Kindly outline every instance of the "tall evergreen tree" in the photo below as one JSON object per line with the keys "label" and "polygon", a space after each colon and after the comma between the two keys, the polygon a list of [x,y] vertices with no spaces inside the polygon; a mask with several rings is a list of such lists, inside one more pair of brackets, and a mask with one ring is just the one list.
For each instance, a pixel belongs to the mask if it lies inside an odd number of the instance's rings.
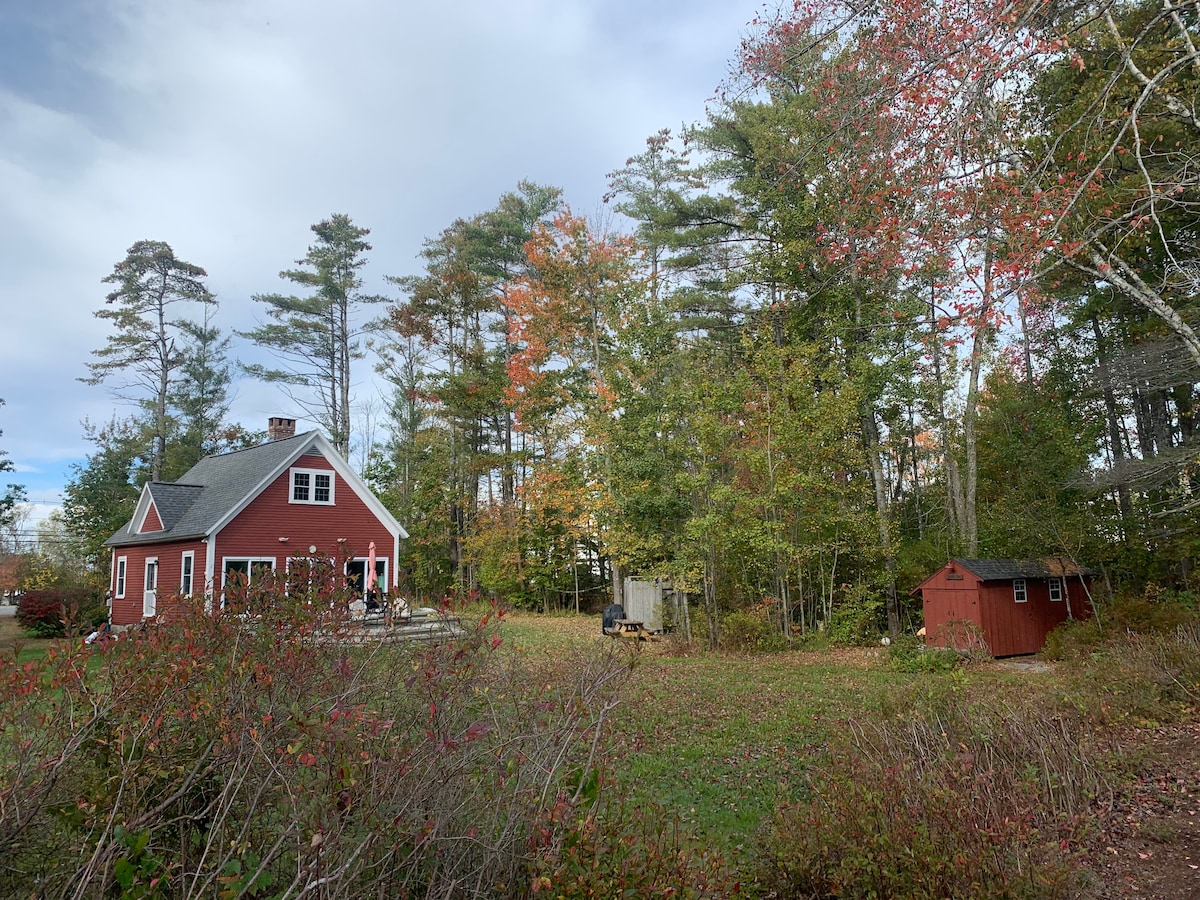
{"label": "tall evergreen tree", "polygon": [[356,226],[346,214],[336,214],[310,227],[317,239],[295,269],[283,270],[279,277],[312,292],[304,296],[277,294],[256,294],[253,299],[265,305],[270,322],[242,334],[284,362],[283,368],[256,364],[244,367],[249,375],[282,385],[292,401],[328,432],[334,445],[344,456],[348,456],[351,438],[351,409],[352,361],[363,358],[359,340],[368,326],[355,316],[360,306],[382,302],[384,297],[363,293],[361,272],[372,246],[365,240],[370,230]]}
{"label": "tall evergreen tree", "polygon": [[[18,505],[25,500],[25,488],[20,484],[7,483],[0,497],[0,529],[10,528],[16,520],[18,513]],[[0,450],[0,473],[9,473],[15,470],[14,464],[6,451]],[[4,405],[4,400],[0,398],[0,406]],[[4,432],[0,430],[0,437]]]}
{"label": "tall evergreen tree", "polygon": [[97,360],[88,364],[91,376],[79,379],[89,384],[111,383],[115,396],[138,403],[147,412],[150,441],[150,478],[161,480],[172,427],[170,403],[172,380],[187,358],[180,337],[184,321],[174,308],[198,305],[207,309],[216,306],[216,300],[204,284],[205,270],[176,257],[171,247],[164,242],[144,240],[134,244],[103,282],[117,286],[106,298],[107,307],[96,311],[95,316],[112,322],[115,330],[102,348],[92,351]]}

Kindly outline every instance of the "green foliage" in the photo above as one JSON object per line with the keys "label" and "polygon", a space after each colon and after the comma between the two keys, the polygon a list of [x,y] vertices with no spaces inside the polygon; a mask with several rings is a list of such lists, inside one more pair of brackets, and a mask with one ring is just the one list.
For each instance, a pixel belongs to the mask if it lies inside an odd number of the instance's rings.
{"label": "green foliage", "polygon": [[863,591],[857,591],[850,601],[836,606],[826,628],[826,632],[835,643],[846,646],[876,645],[883,631],[884,621],[884,606],[882,598],[870,595]]}
{"label": "green foliage", "polygon": [[[0,530],[9,528],[16,522],[16,515],[17,505],[25,499],[24,486],[9,483],[5,485],[3,493],[0,493]],[[0,450],[0,473],[13,472],[14,466],[6,451]],[[0,398],[0,406],[4,405],[4,400]],[[0,437],[4,432],[0,430]]]}
{"label": "green foliage", "polygon": [[114,330],[104,347],[92,352],[96,360],[88,364],[91,375],[81,380],[89,384],[110,383],[117,397],[139,403],[146,411],[149,468],[152,479],[162,480],[167,446],[174,426],[170,416],[172,382],[187,358],[188,327],[171,308],[178,305],[199,306],[207,310],[218,302],[203,283],[208,274],[201,268],[177,258],[168,243],[145,240],[133,244],[126,256],[103,281],[117,287],[106,296],[106,307],[94,314],[112,323]]}
{"label": "green foliage", "polygon": [[1200,626],[1193,620],[1170,631],[1154,631],[1146,634],[1126,633],[1121,636],[1111,636],[1082,655],[1087,646],[1068,646],[1066,651],[1080,654],[1064,658],[1062,679],[1068,700],[1077,708],[1097,722],[1107,725],[1149,727],[1190,718],[1200,700]]}
{"label": "green foliage", "polygon": [[757,607],[726,614],[722,619],[720,634],[720,649],[726,652],[743,654],[779,652],[787,648],[787,641],[776,623],[771,621],[765,604]]}
{"label": "green foliage", "polygon": [[144,463],[146,445],[140,424],[132,419],[119,420],[114,417],[106,426],[97,427],[85,422],[85,432],[96,446],[96,450],[88,455],[85,465],[74,465],[71,479],[64,490],[63,516],[66,527],[80,542],[86,562],[94,569],[106,568],[107,554],[104,541],[131,520],[139,494],[138,482],[148,475]]}
{"label": "green foliage", "polygon": [[299,268],[282,271],[279,277],[312,292],[305,296],[258,294],[252,299],[265,305],[269,322],[241,335],[270,352],[279,368],[256,364],[243,367],[248,374],[282,386],[294,402],[325,428],[335,446],[345,457],[350,452],[350,391],[352,362],[363,357],[359,341],[364,325],[353,318],[358,306],[382,302],[385,298],[363,293],[361,272],[372,245],[365,240],[370,230],[356,226],[348,215],[336,214],[310,227],[317,240],[298,263]]}
{"label": "green foliage", "polygon": [[1044,653],[1050,659],[1079,659],[1110,645],[1116,645],[1128,640],[1130,635],[1151,635],[1169,633],[1182,626],[1195,625],[1200,618],[1193,595],[1162,590],[1152,585],[1142,595],[1120,594],[1110,603],[1097,603],[1097,615],[1086,619],[1066,621],[1048,635]]}
{"label": "green foliage", "polygon": [[953,651],[936,648],[927,648],[921,640],[911,635],[903,635],[898,638],[893,638],[888,648],[888,664],[896,671],[910,673],[944,673],[957,668],[963,661],[963,657]]}

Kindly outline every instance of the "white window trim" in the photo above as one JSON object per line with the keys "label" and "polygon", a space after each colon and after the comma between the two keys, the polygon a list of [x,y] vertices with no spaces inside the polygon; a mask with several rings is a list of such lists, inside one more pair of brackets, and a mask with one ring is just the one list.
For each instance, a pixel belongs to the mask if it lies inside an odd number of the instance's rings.
{"label": "white window trim", "polygon": [[[331,469],[315,469],[296,467],[289,469],[288,492],[288,503],[293,504],[331,506],[335,505],[335,492],[336,472]],[[308,499],[295,499],[295,478],[296,474],[306,474],[311,476],[310,483],[308,487]],[[319,475],[329,477],[329,501],[320,501],[313,499],[316,491],[315,478]]]}
{"label": "white window trim", "polygon": [[226,575],[229,563],[244,562],[250,564],[247,568],[252,570],[254,563],[269,563],[272,571],[276,570],[276,557],[229,556],[231,557],[223,557],[221,563],[221,581],[223,589],[226,579]]}
{"label": "white window trim", "polygon": [[[195,577],[195,551],[184,551],[181,556],[181,566],[180,573],[181,577],[180,590],[181,595],[185,597],[190,597],[193,592]],[[183,582],[186,573],[187,583]]]}
{"label": "white window trim", "polygon": [[1022,578],[1015,578],[1013,581],[1013,588],[1014,602],[1019,603],[1026,603],[1028,600],[1028,592],[1026,579]]}
{"label": "white window trim", "polygon": [[220,605],[223,607],[225,603],[224,590],[227,578],[228,564],[232,562],[247,562],[248,575],[252,572],[254,563],[269,563],[271,571],[274,572],[276,568],[276,557],[259,557],[237,556],[230,556],[221,558],[221,564],[220,568],[221,576],[221,600]]}
{"label": "white window trim", "polygon": [[[143,617],[147,618],[156,615],[157,609],[158,578],[160,573],[158,556],[146,558],[144,562],[143,601]],[[154,587],[149,585],[152,566],[154,575]],[[153,593],[153,601],[148,606],[147,597]]]}
{"label": "white window trim", "polygon": [[1063,602],[1063,579],[1059,577],[1051,577],[1048,582],[1049,601],[1054,602]]}
{"label": "white window trim", "polygon": [[[388,556],[377,556],[376,561],[377,565],[383,563],[383,572],[377,583],[377,587],[381,593],[386,594],[390,593],[389,581],[390,573],[390,564]],[[366,575],[369,558],[365,556],[357,556],[346,560],[343,574],[348,577],[350,573],[347,571],[351,563],[356,562],[362,562],[364,571],[364,580]],[[365,584],[363,588],[365,594]]]}
{"label": "white window trim", "polygon": [[123,556],[116,559],[116,569],[115,588],[114,595],[115,599],[124,599],[126,593],[127,571],[127,557]]}

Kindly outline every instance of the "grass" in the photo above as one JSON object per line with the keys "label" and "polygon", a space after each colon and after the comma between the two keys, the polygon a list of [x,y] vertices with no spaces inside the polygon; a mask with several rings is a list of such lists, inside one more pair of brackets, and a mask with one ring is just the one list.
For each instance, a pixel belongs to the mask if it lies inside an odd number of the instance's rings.
{"label": "grass", "polygon": [[6,655],[16,650],[18,654],[17,661],[21,663],[44,657],[48,648],[54,644],[54,639],[33,638],[23,632],[14,617],[0,617],[0,654]]}
{"label": "grass", "polygon": [[[902,716],[917,708],[935,707],[950,692],[966,690],[997,692],[1029,689],[1030,676],[1020,676],[996,666],[978,667],[967,673],[909,674],[893,671],[882,656],[866,650],[795,652],[739,658],[710,654],[674,656],[667,642],[626,648],[635,663],[625,694],[610,723],[615,756],[610,760],[617,789],[636,804],[655,804],[677,818],[692,836],[736,854],[778,803],[806,790],[806,775],[813,763],[826,759],[826,738],[848,718]],[[599,634],[598,617],[506,615],[500,633],[513,653],[552,658],[613,641]]]}

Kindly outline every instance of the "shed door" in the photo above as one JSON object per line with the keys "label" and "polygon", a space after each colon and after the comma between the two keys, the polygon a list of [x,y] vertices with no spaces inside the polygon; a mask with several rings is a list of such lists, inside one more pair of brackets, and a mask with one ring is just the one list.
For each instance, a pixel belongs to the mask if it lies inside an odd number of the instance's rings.
{"label": "shed door", "polygon": [[156,613],[156,600],[158,569],[158,558],[148,558],[146,561],[143,600],[143,617],[153,617]]}

